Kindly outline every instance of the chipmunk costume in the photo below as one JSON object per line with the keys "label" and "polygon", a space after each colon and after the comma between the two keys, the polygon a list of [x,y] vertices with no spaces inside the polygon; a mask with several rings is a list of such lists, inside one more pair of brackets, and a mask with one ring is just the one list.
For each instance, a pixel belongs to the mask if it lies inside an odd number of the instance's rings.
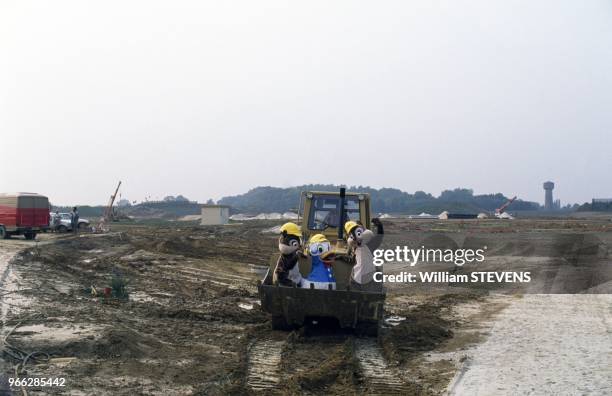
{"label": "chipmunk costume", "polygon": [[354,250],[356,262],[351,273],[351,287],[363,290],[370,290],[374,291],[382,288],[382,284],[373,281],[373,276],[377,269],[373,262],[373,256],[372,251],[376,250],[382,241],[384,230],[381,222],[376,218],[371,221],[377,227],[377,235],[367,229],[362,225],[354,221],[347,221],[344,226],[349,247]]}
{"label": "chipmunk costume", "polygon": [[280,255],[278,259],[274,274],[274,283],[290,287],[294,285],[300,286],[302,281],[302,277],[300,272],[298,263],[299,255],[299,250],[302,245],[301,239],[302,235],[299,225],[289,222],[283,225],[280,229],[279,247]]}

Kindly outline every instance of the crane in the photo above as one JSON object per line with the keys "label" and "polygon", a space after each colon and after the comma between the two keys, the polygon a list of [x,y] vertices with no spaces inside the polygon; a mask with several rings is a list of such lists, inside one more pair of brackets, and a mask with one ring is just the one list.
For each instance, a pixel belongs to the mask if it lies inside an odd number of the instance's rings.
{"label": "crane", "polygon": [[517,199],[517,196],[514,196],[514,197],[510,199],[506,202],[500,207],[495,210],[495,214],[496,216],[500,216],[505,210],[509,205]]}
{"label": "crane", "polygon": [[110,197],[107,207],[106,207],[103,215],[100,220],[98,227],[99,231],[108,231],[108,226],[107,228],[106,223],[112,221],[113,211],[113,206],[120,187],[122,182],[120,180],[114,192]]}

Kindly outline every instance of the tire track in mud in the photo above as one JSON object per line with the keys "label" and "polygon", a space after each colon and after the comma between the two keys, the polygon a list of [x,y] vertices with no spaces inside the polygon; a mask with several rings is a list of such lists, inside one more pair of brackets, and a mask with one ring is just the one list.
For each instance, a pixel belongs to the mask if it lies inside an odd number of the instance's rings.
{"label": "tire track in mud", "polygon": [[224,274],[216,274],[209,272],[211,271],[200,270],[193,268],[182,268],[177,271],[182,275],[188,277],[192,277],[196,279],[206,280],[206,281],[228,287],[232,286],[236,286],[241,283],[248,284],[248,282],[252,282],[252,279],[248,278],[236,277],[232,275]]}
{"label": "tire track in mud", "polygon": [[206,269],[192,267],[186,266],[182,266],[182,271],[186,273],[190,273],[194,272],[197,274],[207,276],[214,276],[218,277],[221,275],[223,278],[230,279],[234,279],[242,281],[252,281],[252,278],[250,277],[238,275],[223,273],[225,274],[220,274],[219,271],[215,271]]}
{"label": "tire track in mud", "polygon": [[410,393],[411,389],[402,379],[398,370],[394,370],[393,368],[388,366],[376,338],[372,339],[356,339],[354,349],[355,358],[358,360],[362,375],[369,386],[367,394],[374,395],[404,395]]}
{"label": "tire track in mud", "polygon": [[280,381],[281,372],[280,367],[283,346],[286,344],[284,340],[264,340],[256,340],[250,347],[248,351],[248,358],[247,362],[248,366],[246,382],[248,387],[255,391],[263,391],[276,389]]}
{"label": "tire track in mud", "polygon": [[[353,356],[358,362],[360,369],[360,373],[368,388],[366,394],[371,395],[403,395],[412,393],[415,389],[404,381],[400,372],[387,364],[376,338],[369,339],[355,339],[353,346]],[[246,383],[248,388],[255,392],[266,392],[277,390],[282,376],[281,364],[283,347],[287,344],[287,340],[261,339],[253,342],[247,351],[247,368]]]}
{"label": "tire track in mud", "polygon": [[8,313],[8,306],[4,302],[5,283],[12,271],[10,263],[13,257],[17,254],[17,250],[12,250],[4,248],[0,248],[0,295],[1,315],[0,320],[2,323],[1,333],[4,334],[4,325],[6,321],[6,317]]}
{"label": "tire track in mud", "polygon": [[[191,267],[183,267],[179,268],[167,266],[162,268],[167,268],[172,270],[175,276],[177,275],[188,281],[195,282],[207,281],[217,285],[228,287],[235,287],[240,286],[246,289],[256,291],[256,287],[251,284],[254,279],[237,275],[218,273],[208,270]],[[162,270],[158,272],[163,274]]]}
{"label": "tire track in mud", "polygon": [[[5,325],[8,314],[8,306],[4,301],[5,283],[11,272],[12,271],[10,263],[13,257],[17,254],[17,250],[11,250],[4,247],[0,247],[0,308],[1,312],[0,323],[0,335],[4,340],[5,334]],[[4,373],[10,366],[3,358],[0,353],[0,394],[7,395],[12,395],[13,393],[9,387],[8,378]],[[4,349],[4,345],[0,346]]]}

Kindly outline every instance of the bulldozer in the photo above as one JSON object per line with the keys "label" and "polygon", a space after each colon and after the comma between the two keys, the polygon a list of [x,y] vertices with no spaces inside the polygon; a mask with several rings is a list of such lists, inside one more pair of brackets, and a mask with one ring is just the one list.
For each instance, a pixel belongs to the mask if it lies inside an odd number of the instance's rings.
{"label": "bulldozer", "polygon": [[[272,282],[278,255],[271,258],[269,267],[263,280],[258,282],[258,289],[262,310],[272,315],[272,327],[276,330],[291,330],[322,319],[337,321],[340,328],[354,329],[359,335],[376,336],[382,319],[386,294],[381,284],[380,291],[367,291],[355,290],[350,287],[351,270],[354,263],[354,255],[348,247],[343,235],[345,222],[350,220],[359,222],[367,228],[371,227],[371,211],[369,194],[363,193],[346,192],[343,187],[339,192],[304,191],[300,194],[299,212],[304,212],[300,222],[304,241],[308,241],[312,234],[324,234],[333,247],[334,259],[332,266],[336,281],[336,289],[322,289],[281,286]],[[308,256],[300,257],[298,265],[301,274],[305,277],[312,269]]]}

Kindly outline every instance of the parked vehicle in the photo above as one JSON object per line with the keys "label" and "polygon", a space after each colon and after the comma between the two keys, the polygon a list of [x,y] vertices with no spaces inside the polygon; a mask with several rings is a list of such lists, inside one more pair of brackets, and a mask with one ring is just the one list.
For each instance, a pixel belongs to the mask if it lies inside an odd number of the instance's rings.
{"label": "parked vehicle", "polygon": [[[62,233],[72,231],[71,213],[58,213],[50,212],[50,226],[52,230],[58,232]],[[79,218],[78,225],[78,229],[87,229],[90,225],[90,220],[83,218]],[[55,221],[56,216],[59,216],[59,221],[57,224]]]}
{"label": "parked vehicle", "polygon": [[13,235],[23,235],[26,239],[31,240],[35,239],[37,233],[46,230],[49,226],[49,202],[47,197],[39,194],[31,193],[0,193],[0,239],[10,238]]}

